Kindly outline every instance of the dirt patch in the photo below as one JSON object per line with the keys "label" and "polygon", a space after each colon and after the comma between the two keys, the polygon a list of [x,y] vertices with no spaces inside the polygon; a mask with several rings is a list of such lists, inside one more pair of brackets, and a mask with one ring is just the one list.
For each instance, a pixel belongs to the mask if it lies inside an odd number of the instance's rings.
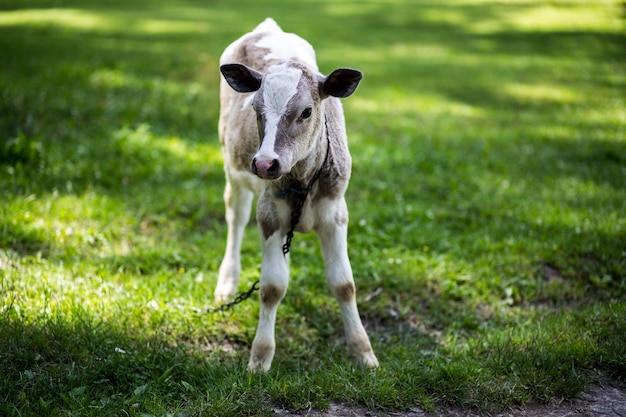
{"label": "dirt patch", "polygon": [[529,405],[524,409],[513,409],[497,413],[482,413],[459,409],[442,409],[432,413],[426,412],[418,408],[402,412],[374,412],[359,408],[349,407],[338,404],[332,404],[327,412],[320,412],[312,410],[299,413],[292,413],[285,410],[275,409],[274,414],[281,417],[299,417],[303,416],[318,417],[381,417],[385,416],[396,417],[527,417],[626,417],[626,392],[618,387],[607,385],[594,385],[579,399],[551,405]]}

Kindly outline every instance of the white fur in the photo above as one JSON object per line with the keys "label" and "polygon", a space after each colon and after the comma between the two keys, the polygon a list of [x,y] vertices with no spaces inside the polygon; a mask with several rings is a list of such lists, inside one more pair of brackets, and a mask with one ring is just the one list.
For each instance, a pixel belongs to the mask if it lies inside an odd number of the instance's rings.
{"label": "white fur", "polygon": [[263,90],[264,112],[266,116],[264,137],[262,145],[256,155],[257,158],[263,157],[267,159],[276,159],[279,157],[275,152],[275,141],[279,123],[281,118],[285,113],[288,103],[298,91],[297,89],[302,73],[301,71],[293,68],[286,67],[282,65],[277,65],[268,72],[265,78],[265,89]]}
{"label": "white fur", "polygon": [[305,63],[313,69],[317,70],[317,66],[314,49],[307,41],[294,34],[283,32],[273,19],[267,19],[257,27],[254,31],[270,31],[268,35],[260,39],[255,45],[260,48],[268,49],[269,53],[263,58],[267,61],[271,60],[284,61],[292,59],[300,60]]}
{"label": "white fur", "polygon": [[254,99],[254,94],[248,94],[248,96],[244,99],[242,100],[241,111],[247,111],[251,105]]}
{"label": "white fur", "polygon": [[284,64],[280,64],[270,68],[265,77],[265,88],[263,91],[264,109],[267,115],[280,117],[285,111],[289,102],[298,91],[298,85],[302,75],[302,71],[298,69],[290,67]]}

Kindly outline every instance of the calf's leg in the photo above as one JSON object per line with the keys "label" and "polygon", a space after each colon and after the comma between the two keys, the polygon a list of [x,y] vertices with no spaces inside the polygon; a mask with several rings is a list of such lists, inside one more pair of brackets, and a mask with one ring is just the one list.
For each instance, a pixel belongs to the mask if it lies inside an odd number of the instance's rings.
{"label": "calf's leg", "polygon": [[242,185],[230,179],[227,172],[227,180],[224,194],[224,198],[226,209],[226,219],[228,230],[226,250],[219,270],[218,281],[214,294],[216,301],[224,301],[236,293],[241,271],[240,250],[246,224],[248,223],[250,216],[253,193]]}
{"label": "calf's leg", "polygon": [[285,235],[277,231],[263,241],[262,250],[263,255],[261,269],[259,297],[261,302],[257,331],[251,349],[251,355],[248,367],[250,371],[269,371],[275,350],[275,335],[274,330],[278,305],[286,293],[289,276],[289,269],[286,257],[282,254],[282,247]]}
{"label": "calf's leg", "polygon": [[322,205],[324,222],[316,229],[320,242],[325,263],[327,280],[332,293],[338,302],[344,324],[349,351],[360,363],[367,367],[378,367],[378,361],[373,351],[367,334],[360,319],[356,302],[355,286],[347,250],[347,229],[348,215],[344,200],[342,202]]}

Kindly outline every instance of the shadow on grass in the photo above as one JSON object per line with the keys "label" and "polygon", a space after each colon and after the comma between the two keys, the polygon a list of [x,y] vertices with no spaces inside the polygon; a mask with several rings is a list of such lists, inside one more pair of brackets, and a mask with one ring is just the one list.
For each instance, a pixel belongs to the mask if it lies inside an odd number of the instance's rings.
{"label": "shadow on grass", "polygon": [[[87,312],[76,309],[72,312],[79,317],[48,317],[42,324],[34,323],[28,324],[11,316],[10,310],[5,310],[0,317],[0,366],[2,377],[0,388],[5,400],[0,407],[4,415],[54,415],[60,410],[88,408],[98,415],[117,415],[121,413],[137,413],[155,406],[170,409],[184,409],[187,397],[192,396],[196,387],[216,385],[228,390],[224,383],[237,381],[243,373],[243,360],[235,356],[224,355],[208,360],[205,356],[189,353],[162,337],[145,337],[116,328],[112,323],[97,322]],[[221,390],[216,390],[214,395],[218,397]],[[231,363],[224,367],[224,361]]]}
{"label": "shadow on grass", "polygon": [[[528,401],[548,402],[556,397],[577,395],[585,386],[589,378],[582,370],[602,364],[614,376],[623,375],[624,368],[617,354],[602,358],[605,351],[625,353],[620,335],[624,330],[623,310],[615,307],[608,316],[594,316],[595,306],[562,315],[543,315],[541,319],[560,329],[556,334],[546,332],[541,324],[483,333],[479,338],[469,338],[461,351],[440,342],[433,352],[431,336],[399,329],[374,342],[384,366],[373,373],[354,368],[337,354],[338,345],[320,340],[303,356],[298,357],[300,346],[281,349],[272,372],[266,375],[250,375],[245,368],[245,359],[241,352],[225,353],[215,346],[213,351],[197,352],[164,336],[141,336],[115,324],[95,320],[79,308],[72,312],[76,317],[51,316],[41,323],[26,323],[5,309],[0,317],[1,374],[0,389],[6,401],[0,407],[6,415],[53,415],[60,410],[90,409],[96,415],[116,415],[120,413],[158,413],[164,410],[225,415],[238,413],[259,414],[278,406],[293,410],[328,407],[330,401],[365,405],[373,409],[406,407],[406,403],[397,403],[397,394],[403,393],[410,403],[432,408],[433,398],[444,404],[495,411],[503,406],[523,405]],[[515,384],[526,384],[527,390],[514,390]],[[473,355],[465,355],[464,349],[472,350]],[[307,360],[306,370],[302,369],[302,360]]]}

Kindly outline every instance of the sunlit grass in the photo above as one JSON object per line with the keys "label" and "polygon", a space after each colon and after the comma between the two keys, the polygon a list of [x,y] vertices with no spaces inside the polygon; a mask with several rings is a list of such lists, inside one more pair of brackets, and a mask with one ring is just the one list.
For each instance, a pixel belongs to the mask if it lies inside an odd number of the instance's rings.
{"label": "sunlit grass", "polygon": [[543,102],[547,101],[562,105],[567,104],[574,104],[580,102],[583,98],[579,93],[566,86],[545,84],[530,84],[510,83],[501,87],[504,93],[510,95],[512,99],[522,101]]}
{"label": "sunlit grass", "polygon": [[124,30],[129,30],[133,33],[146,35],[155,34],[162,35],[167,33],[175,35],[207,32],[210,28],[210,23],[197,20],[173,21],[166,18],[158,19],[143,15],[137,11],[131,19],[127,13],[116,13],[113,8],[106,16],[100,12],[66,8],[43,9],[4,11],[0,17],[0,25],[8,27],[26,25],[33,27],[54,27],[89,32],[110,32]]}
{"label": "sunlit grass", "polygon": [[503,23],[506,25],[510,24],[515,28],[520,30],[553,31],[565,30],[570,31],[604,31],[609,30],[618,31],[622,28],[617,19],[612,19],[619,11],[619,3],[610,0],[599,2],[580,1],[576,2],[551,2],[551,4],[540,4],[514,15],[506,16]]}
{"label": "sunlit grass", "polygon": [[110,30],[115,29],[115,25],[110,24],[110,19],[100,13],[91,13],[83,10],[75,9],[37,9],[33,10],[26,10],[4,11],[0,17],[0,25],[7,27],[28,25],[31,26],[47,26],[49,25],[58,26],[70,29],[89,30]]}

